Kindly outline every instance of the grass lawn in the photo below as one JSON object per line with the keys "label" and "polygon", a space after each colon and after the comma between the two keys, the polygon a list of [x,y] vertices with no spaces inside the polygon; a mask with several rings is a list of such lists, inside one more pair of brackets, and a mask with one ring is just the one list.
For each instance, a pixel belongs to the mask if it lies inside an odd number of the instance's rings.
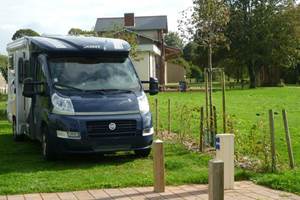
{"label": "grass lawn", "polygon": [[[29,141],[18,143],[12,141],[11,129],[10,124],[3,118],[0,122],[0,194],[4,194],[77,190],[92,188],[139,186],[152,185],[152,165],[151,156],[146,159],[137,159],[131,154],[114,155],[101,158],[94,156],[70,156],[63,160],[52,162],[43,161],[38,143]],[[227,93],[228,111],[237,122],[235,126],[239,134],[249,132],[252,125],[256,123],[258,118],[268,119],[267,111],[271,108],[280,113],[282,108],[287,108],[296,164],[300,164],[300,127],[298,123],[300,119],[300,88],[287,88],[264,88],[253,90],[232,90]],[[199,115],[197,108],[204,105],[204,94],[199,92],[193,93],[162,93],[158,95],[160,114],[160,129],[167,129],[167,100],[171,97],[172,115],[172,132],[180,132],[183,128],[182,124],[189,125],[184,128],[190,137],[197,139],[199,130]],[[207,183],[207,167],[210,157],[187,151],[184,147],[176,143],[167,142],[165,146],[166,174],[167,184],[200,183]],[[236,180],[246,177],[264,185],[300,194],[300,168],[290,171],[283,167],[282,173],[268,174],[247,172],[237,169]],[[276,146],[280,163],[287,163],[287,154],[281,117],[278,114],[275,118],[276,128]],[[218,111],[220,109],[221,93],[217,91],[214,95]],[[0,110],[5,107],[4,98],[0,104]],[[150,97],[150,101],[153,107],[154,97]],[[192,119],[186,121],[186,116]],[[219,128],[221,123],[219,118]],[[260,113],[259,118],[256,114]]]}
{"label": "grass lawn", "polygon": [[[62,160],[54,162],[48,162],[43,160],[39,143],[31,141],[20,142],[20,143],[13,142],[11,131],[11,125],[5,120],[2,112],[0,123],[0,194],[11,194],[22,193],[43,192],[66,191],[96,188],[126,187],[129,186],[148,186],[153,185],[152,179],[153,175],[152,157],[143,159],[137,158],[132,154],[127,153],[102,157],[96,156],[69,156]],[[172,185],[188,183],[207,183],[208,170],[207,168],[209,156],[189,152],[184,147],[179,144],[169,142],[165,144],[165,157],[166,165],[167,183]],[[5,110],[5,98],[0,96],[0,109]]]}
{"label": "grass lawn", "polygon": [[[262,88],[251,90],[232,90],[227,92],[227,112],[235,122],[236,134],[242,135],[249,132],[252,126],[260,120],[264,120],[267,131],[269,130],[268,125],[268,110],[271,109],[278,113],[275,117],[275,123],[276,145],[277,154],[280,165],[280,173],[271,174],[261,173],[249,173],[249,178],[256,181],[257,183],[272,187],[276,189],[280,189],[293,192],[300,194],[300,169],[299,167],[292,171],[288,170],[288,158],[287,147],[285,141],[285,135],[281,113],[281,109],[285,108],[287,111],[289,124],[294,152],[295,161],[297,166],[300,166],[300,87],[286,87],[282,88]],[[182,132],[198,141],[199,135],[199,106],[205,106],[205,94],[200,92],[182,93],[173,93],[161,93],[157,96],[159,108],[160,129],[167,129],[167,102],[169,98],[171,99],[172,119],[172,132]],[[213,97],[218,111],[221,111],[221,92],[214,92]],[[222,126],[220,115],[218,115],[218,126],[220,130]],[[153,108],[155,97],[151,97],[151,103]],[[192,120],[188,121],[190,117]]]}

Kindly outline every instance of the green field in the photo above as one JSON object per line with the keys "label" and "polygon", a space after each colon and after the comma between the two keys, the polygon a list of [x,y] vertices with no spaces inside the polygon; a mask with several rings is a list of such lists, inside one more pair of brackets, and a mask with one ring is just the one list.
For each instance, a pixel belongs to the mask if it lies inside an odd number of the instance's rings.
{"label": "green field", "polygon": [[[300,169],[297,168],[291,172],[288,168],[288,158],[287,147],[285,141],[285,134],[282,120],[281,111],[284,107],[287,111],[296,165],[300,165],[300,99],[300,87],[285,87],[283,88],[261,88],[253,90],[232,90],[227,92],[227,112],[233,122],[234,129],[236,136],[240,140],[239,143],[244,145],[236,145],[236,149],[247,156],[247,150],[251,143],[248,139],[252,127],[258,123],[258,121],[263,121],[264,125],[264,130],[257,130],[258,134],[265,134],[269,139],[268,116],[268,110],[273,109],[275,113],[275,123],[276,145],[279,172],[274,174],[268,173],[249,173],[250,178],[258,183],[278,189],[300,193]],[[204,93],[198,92],[191,92],[189,93],[162,93],[158,95],[159,121],[159,129],[163,130],[167,129],[167,100],[171,99],[172,132],[181,133],[192,138],[197,142],[199,137],[199,106],[205,106],[205,97]],[[214,92],[213,98],[218,111],[221,111],[221,92]],[[219,133],[222,126],[219,113],[218,121]],[[153,108],[155,97],[151,97],[151,102]],[[260,151],[260,149],[254,149],[254,151]]]}
{"label": "green field", "polygon": [[[41,192],[77,190],[81,189],[135,186],[148,186],[152,184],[152,163],[151,156],[147,159],[136,158],[131,154],[121,154],[102,157],[96,156],[68,156],[62,160],[54,162],[47,162],[43,160],[40,151],[40,144],[29,141],[18,143],[12,141],[11,129],[10,125],[1,113],[0,130],[0,194],[7,194]],[[285,87],[287,88],[264,88],[253,90],[233,90],[227,92],[228,112],[233,120],[234,129],[241,139],[249,133],[251,128],[260,119],[268,119],[267,112],[270,107],[280,114],[282,108],[287,108],[292,137],[296,164],[300,164],[300,127],[298,123],[300,119],[300,88]],[[204,94],[200,92],[192,93],[162,93],[155,97],[149,97],[153,108],[154,98],[158,98],[160,114],[160,129],[164,131],[167,127],[167,99],[171,98],[172,116],[172,132],[185,133],[186,137],[190,137],[197,141],[199,133],[199,107],[204,105]],[[187,151],[183,146],[175,142],[166,141],[166,178],[169,185],[188,183],[207,183],[207,165],[210,157]],[[287,154],[281,115],[275,115],[276,127],[276,144],[280,166],[280,172],[272,174],[251,172],[238,169],[236,175],[236,179],[248,178],[258,183],[278,189],[300,193],[300,169],[298,168],[293,171],[287,169]],[[221,92],[215,92],[214,97],[218,111],[220,108]],[[0,111],[5,109],[5,99],[1,96]],[[219,128],[222,120],[219,119]]]}

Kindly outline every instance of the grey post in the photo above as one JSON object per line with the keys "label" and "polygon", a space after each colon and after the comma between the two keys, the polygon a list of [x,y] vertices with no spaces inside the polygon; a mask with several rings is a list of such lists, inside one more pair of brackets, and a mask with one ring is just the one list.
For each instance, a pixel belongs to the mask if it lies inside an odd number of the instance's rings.
{"label": "grey post", "polygon": [[285,109],[282,110],[282,111],[284,126],[286,135],[286,139],[288,150],[290,164],[290,168],[293,169],[294,169],[295,165],[294,160],[293,151],[291,143],[291,139],[289,130],[288,123],[287,114]]}
{"label": "grey post", "polygon": [[154,192],[158,192],[158,193],[166,191],[165,190],[165,172],[164,159],[164,155],[163,142],[160,140],[155,140],[153,143],[153,151],[154,149],[153,158],[153,164],[154,182]]}
{"label": "grey post", "polygon": [[220,160],[210,160],[209,163],[209,200],[224,200],[224,162]]}

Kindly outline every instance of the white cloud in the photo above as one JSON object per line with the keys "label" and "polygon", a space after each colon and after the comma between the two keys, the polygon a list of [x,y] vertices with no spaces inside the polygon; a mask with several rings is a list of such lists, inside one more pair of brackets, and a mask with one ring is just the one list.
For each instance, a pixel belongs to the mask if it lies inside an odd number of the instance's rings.
{"label": "white cloud", "polygon": [[177,30],[177,20],[180,16],[179,12],[192,5],[192,0],[120,0],[53,0],[49,1],[33,0],[0,0],[0,53],[5,53],[6,44],[7,44],[15,31],[21,28],[30,28],[40,33],[63,34],[67,34],[68,30],[73,27],[76,27],[84,29],[91,29],[95,24],[97,17],[110,17],[123,16],[124,13],[129,12],[134,12],[136,16],[155,15],[168,15],[169,29],[174,31]]}

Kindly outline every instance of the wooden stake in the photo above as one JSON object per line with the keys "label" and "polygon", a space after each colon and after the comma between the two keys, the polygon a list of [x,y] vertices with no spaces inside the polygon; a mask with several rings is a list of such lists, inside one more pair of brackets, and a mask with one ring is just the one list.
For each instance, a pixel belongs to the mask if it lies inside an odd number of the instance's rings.
{"label": "wooden stake", "polygon": [[[208,71],[206,71],[205,74],[205,86],[206,102],[206,128],[208,133],[210,132],[209,129],[209,105],[208,100],[209,102],[208,97]],[[208,136],[208,137],[208,142],[210,139],[209,140],[210,136]]]}
{"label": "wooden stake", "polygon": [[291,143],[291,139],[289,130],[288,123],[287,114],[285,109],[283,109],[282,112],[283,119],[286,136],[286,139],[288,150],[290,164],[290,168],[293,169],[294,169],[295,165],[294,160],[293,151]]}
{"label": "wooden stake", "polygon": [[276,159],[275,142],[275,133],[274,120],[274,116],[272,108],[270,111],[269,109],[269,122],[270,130],[271,144],[271,148],[272,164],[272,172],[275,172],[276,170]]}
{"label": "wooden stake", "polygon": [[156,135],[158,135],[158,131],[159,133],[158,128],[158,116],[159,118],[158,113],[158,100],[156,97],[155,102],[155,115],[156,113],[155,120],[155,127],[156,125],[155,131]]}
{"label": "wooden stake", "polygon": [[204,138],[203,140],[204,136],[204,109],[202,106],[200,109],[200,135],[199,148],[200,152],[203,152],[204,150]]}
{"label": "wooden stake", "polygon": [[218,133],[217,128],[217,113],[216,108],[217,107],[213,106],[214,120],[214,134],[216,135]]}
{"label": "wooden stake", "polygon": [[225,73],[223,70],[222,75],[222,99],[223,115],[223,133],[226,133],[227,132],[226,127],[227,123],[226,125],[227,122],[226,121],[226,104],[225,91],[226,89],[225,84],[226,84],[225,80],[226,82],[225,77]]}
{"label": "wooden stake", "polygon": [[165,176],[164,155],[163,143],[161,140],[157,140],[153,142],[153,148],[154,152],[153,156],[154,162],[153,168],[154,176],[154,192],[159,192],[157,193],[164,192],[165,190]]}
{"label": "wooden stake", "polygon": [[171,132],[171,102],[169,98],[168,100],[168,134],[172,133]]}

